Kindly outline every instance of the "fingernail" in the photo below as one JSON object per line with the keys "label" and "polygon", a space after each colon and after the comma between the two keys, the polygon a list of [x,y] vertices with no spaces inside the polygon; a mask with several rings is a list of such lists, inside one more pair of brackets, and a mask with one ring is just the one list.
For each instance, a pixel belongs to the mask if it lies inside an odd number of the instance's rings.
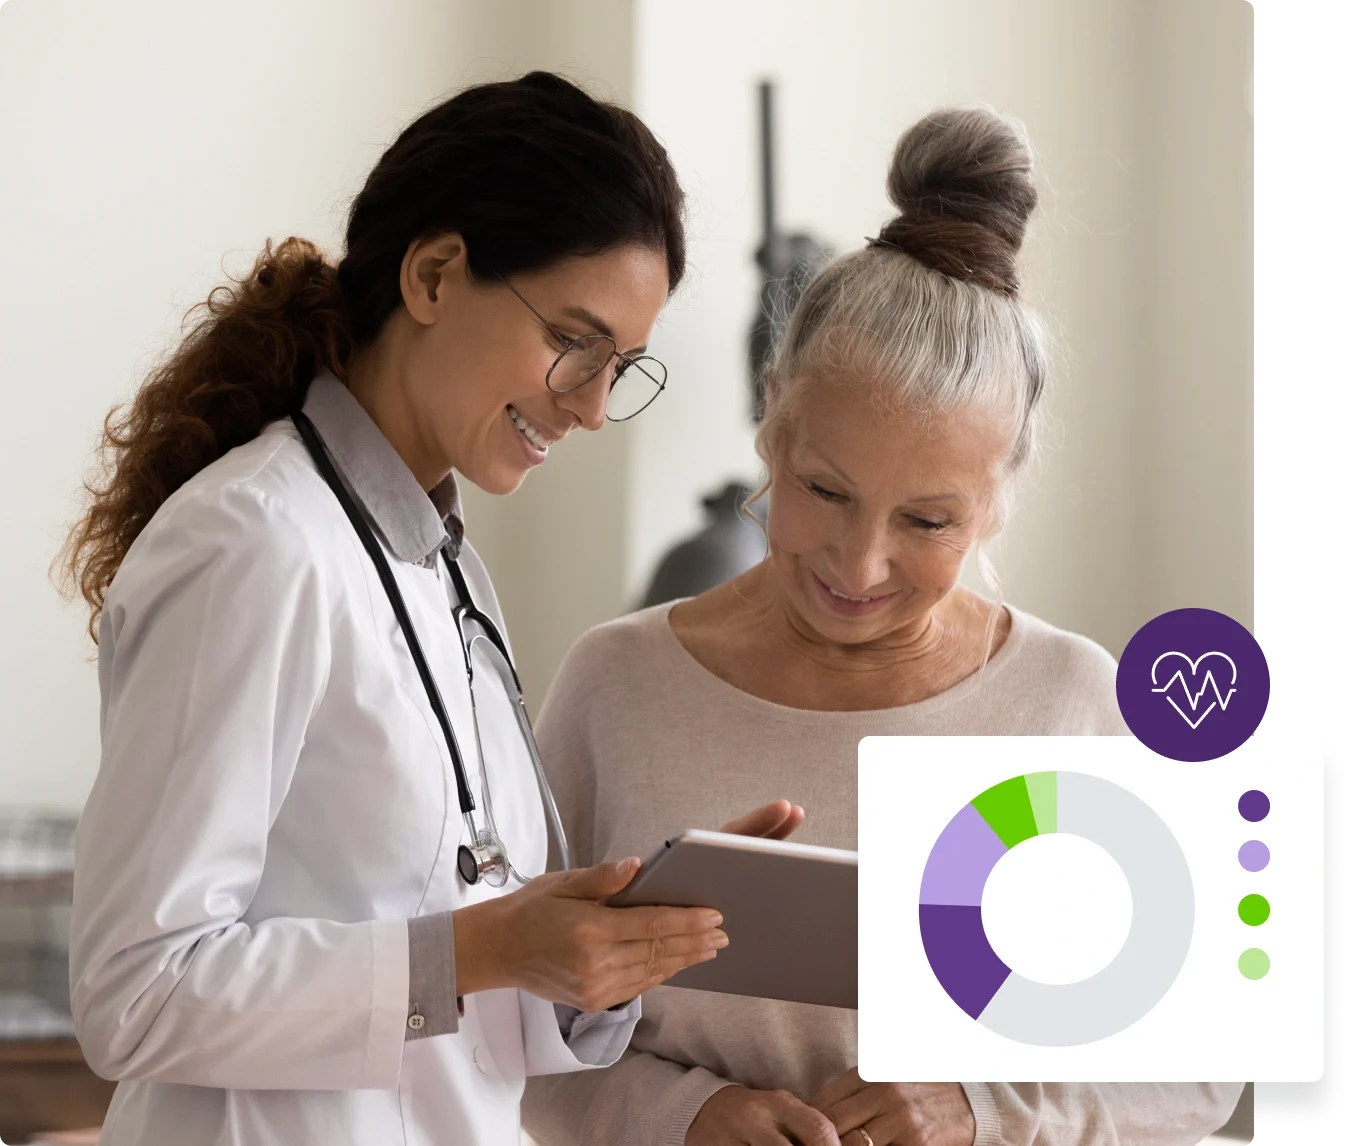
{"label": "fingernail", "polygon": [[728,945],[729,939],[727,935],[723,932],[718,932],[712,939],[713,947],[720,949]]}
{"label": "fingernail", "polygon": [[719,913],[714,913],[706,919],[707,928],[712,928],[719,927],[723,922],[723,916]]}
{"label": "fingernail", "polygon": [[618,863],[618,874],[625,875],[629,874],[637,868],[640,862],[639,858],[633,857],[629,857]]}

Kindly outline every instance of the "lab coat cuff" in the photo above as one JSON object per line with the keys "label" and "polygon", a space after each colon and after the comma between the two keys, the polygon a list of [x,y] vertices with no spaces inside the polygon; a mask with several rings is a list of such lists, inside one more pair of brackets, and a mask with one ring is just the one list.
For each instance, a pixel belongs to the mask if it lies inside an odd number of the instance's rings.
{"label": "lab coat cuff", "polygon": [[975,1137],[972,1146],[1000,1146],[1002,1139],[1000,1113],[989,1085],[985,1083],[960,1083],[975,1119]]}
{"label": "lab coat cuff", "polygon": [[408,920],[408,945],[409,989],[405,1039],[410,1040],[433,1037],[458,1031],[460,1014],[456,989],[453,914],[447,911]]}
{"label": "lab coat cuff", "polygon": [[361,1089],[391,1089],[397,1086],[401,1069],[407,1019],[408,979],[408,932],[405,922],[400,921],[377,921],[370,923],[372,984],[369,1033]]}

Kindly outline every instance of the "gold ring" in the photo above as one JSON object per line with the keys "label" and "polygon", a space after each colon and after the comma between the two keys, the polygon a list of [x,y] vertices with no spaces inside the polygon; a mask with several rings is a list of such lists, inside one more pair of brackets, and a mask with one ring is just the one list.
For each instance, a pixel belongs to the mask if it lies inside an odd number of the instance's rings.
{"label": "gold ring", "polygon": [[861,1134],[865,1141],[864,1146],[875,1146],[874,1141],[864,1127],[858,1127],[857,1131]]}

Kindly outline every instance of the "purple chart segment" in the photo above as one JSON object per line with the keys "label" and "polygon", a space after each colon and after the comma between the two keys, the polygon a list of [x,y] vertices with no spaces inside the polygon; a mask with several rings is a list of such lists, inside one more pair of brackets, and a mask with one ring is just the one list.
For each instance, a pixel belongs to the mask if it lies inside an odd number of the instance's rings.
{"label": "purple chart segment", "polygon": [[925,905],[957,905],[977,908],[981,904],[983,891],[989,873],[1007,851],[1005,845],[971,803],[967,804],[949,822],[935,843],[925,865],[918,902]]}
{"label": "purple chart segment", "polygon": [[982,923],[981,909],[977,907],[921,904],[919,908],[920,931],[927,959],[943,989],[965,1013],[977,1020],[1011,973],[1010,969],[999,959],[988,942]]}

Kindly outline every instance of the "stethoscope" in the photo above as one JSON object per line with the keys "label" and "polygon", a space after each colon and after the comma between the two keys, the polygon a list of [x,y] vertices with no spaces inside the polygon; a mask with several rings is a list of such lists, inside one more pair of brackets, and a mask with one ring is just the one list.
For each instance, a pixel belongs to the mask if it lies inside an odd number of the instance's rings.
{"label": "stethoscope", "polygon": [[[474,652],[478,649],[497,666],[530,757],[549,824],[553,832],[563,868],[570,869],[569,850],[554,797],[545,775],[522,695],[519,679],[503,637],[490,617],[477,608],[458,563],[440,550],[460,603],[452,611],[465,662],[481,782],[484,824],[479,826],[460,747],[414,627],[382,547],[340,479],[311,420],[300,411],[291,416],[320,473],[337,498],[375,566],[447,744],[454,771],[458,797],[469,841],[458,848],[457,865],[460,874],[469,886],[481,882],[500,888],[512,878],[524,885],[531,880],[512,865],[494,818],[476,701]],[[465,624],[480,631],[465,635]]]}

